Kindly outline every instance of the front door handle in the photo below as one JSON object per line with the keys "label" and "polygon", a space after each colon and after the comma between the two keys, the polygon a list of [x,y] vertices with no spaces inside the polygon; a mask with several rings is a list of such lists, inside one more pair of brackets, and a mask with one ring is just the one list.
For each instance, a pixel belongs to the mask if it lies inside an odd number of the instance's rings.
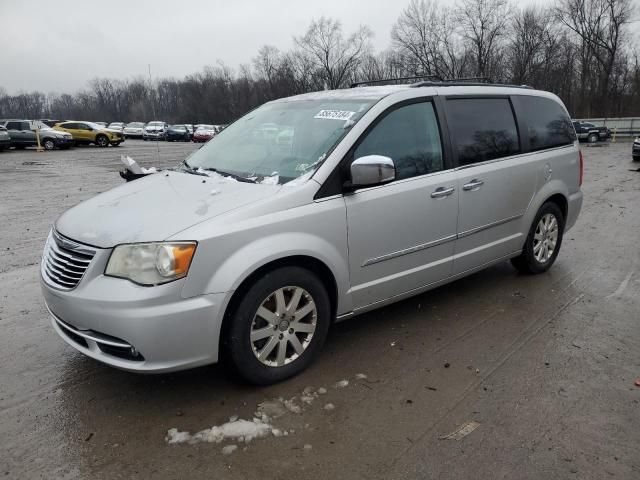
{"label": "front door handle", "polygon": [[481,180],[475,179],[470,182],[464,185],[463,188],[464,191],[471,191],[479,189],[479,187],[483,185],[485,183]]}
{"label": "front door handle", "polygon": [[446,197],[450,195],[455,191],[455,187],[440,187],[435,190],[435,191],[431,193],[431,198],[441,198]]}

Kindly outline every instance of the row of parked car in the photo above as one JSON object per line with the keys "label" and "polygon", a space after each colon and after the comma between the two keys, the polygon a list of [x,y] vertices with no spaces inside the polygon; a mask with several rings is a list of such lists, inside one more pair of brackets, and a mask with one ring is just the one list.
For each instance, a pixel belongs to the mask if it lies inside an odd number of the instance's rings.
{"label": "row of parked car", "polygon": [[45,150],[64,149],[80,144],[93,144],[103,147],[112,146],[117,147],[128,138],[141,138],[146,141],[151,140],[206,142],[222,130],[225,126],[204,124],[193,125],[189,124],[170,125],[161,121],[153,121],[148,123],[138,122],[131,122],[127,124],[120,122],[115,122],[108,125],[104,122],[72,121],[42,120],[6,119],[0,121],[0,151],[10,148],[21,149],[31,146],[35,146],[39,143]]}
{"label": "row of parked car", "polygon": [[188,141],[201,142],[205,142],[221,131],[225,127],[222,125],[198,124],[177,124],[171,125],[162,121],[153,121],[148,123],[138,122],[131,122],[126,124],[121,122],[115,122],[108,125],[104,124],[107,128],[118,131],[121,131],[126,138],[137,138],[145,140]]}

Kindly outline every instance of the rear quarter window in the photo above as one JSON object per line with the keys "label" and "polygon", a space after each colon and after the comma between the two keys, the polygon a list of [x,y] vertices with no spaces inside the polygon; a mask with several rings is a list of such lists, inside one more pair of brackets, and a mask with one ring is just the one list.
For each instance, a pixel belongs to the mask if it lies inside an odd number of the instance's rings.
{"label": "rear quarter window", "polygon": [[[532,96],[520,96],[518,100],[527,126],[527,133],[531,151],[534,151],[568,145],[572,144],[576,137],[574,126],[564,109],[560,104],[553,100],[548,98]],[[590,124],[582,124],[586,127]]]}
{"label": "rear quarter window", "polygon": [[459,165],[466,165],[505,157],[520,153],[520,147],[518,133],[515,120],[509,98],[448,98],[446,104],[448,122],[453,137]]}

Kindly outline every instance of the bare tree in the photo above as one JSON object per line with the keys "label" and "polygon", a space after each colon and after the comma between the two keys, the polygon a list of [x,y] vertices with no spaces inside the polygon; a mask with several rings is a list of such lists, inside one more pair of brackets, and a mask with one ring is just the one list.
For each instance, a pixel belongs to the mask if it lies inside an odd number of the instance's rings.
{"label": "bare tree", "polygon": [[305,35],[294,39],[297,46],[305,55],[310,63],[314,65],[325,83],[327,88],[334,89],[344,86],[346,79],[352,76],[366,54],[370,52],[371,48],[370,40],[373,34],[368,27],[362,26],[354,33],[347,38],[343,37],[341,23],[336,20],[323,17],[317,20],[313,20]]}
{"label": "bare tree", "polygon": [[509,13],[507,0],[462,0],[456,10],[456,17],[461,34],[466,41],[474,62],[475,76],[493,76],[500,72],[498,66],[503,45],[501,41],[506,31],[509,19]]}
{"label": "bare tree", "polygon": [[391,29],[392,45],[403,53],[409,64],[408,69],[414,74],[434,75],[443,78],[453,78],[463,75],[467,58],[460,42],[460,36],[456,30],[452,16],[451,10],[438,4],[436,0],[411,0]]}
{"label": "bare tree", "polygon": [[[607,101],[609,96],[609,86],[628,26],[632,20],[633,8],[630,0],[562,0],[555,9],[555,13],[558,19],[579,38],[582,44],[582,76],[581,83],[583,93],[590,84],[595,86],[596,101],[600,102]],[[597,61],[599,72],[594,75],[590,65]]]}

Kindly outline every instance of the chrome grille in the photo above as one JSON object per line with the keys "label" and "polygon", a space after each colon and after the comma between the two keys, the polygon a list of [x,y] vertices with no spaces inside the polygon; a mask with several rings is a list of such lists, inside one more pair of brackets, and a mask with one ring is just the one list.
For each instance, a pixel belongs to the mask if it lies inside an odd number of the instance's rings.
{"label": "chrome grille", "polygon": [[93,248],[78,243],[66,238],[52,230],[47,240],[45,247],[41,264],[41,268],[42,276],[46,283],[53,287],[63,290],[71,290],[77,286],[91,262],[96,252]]}

